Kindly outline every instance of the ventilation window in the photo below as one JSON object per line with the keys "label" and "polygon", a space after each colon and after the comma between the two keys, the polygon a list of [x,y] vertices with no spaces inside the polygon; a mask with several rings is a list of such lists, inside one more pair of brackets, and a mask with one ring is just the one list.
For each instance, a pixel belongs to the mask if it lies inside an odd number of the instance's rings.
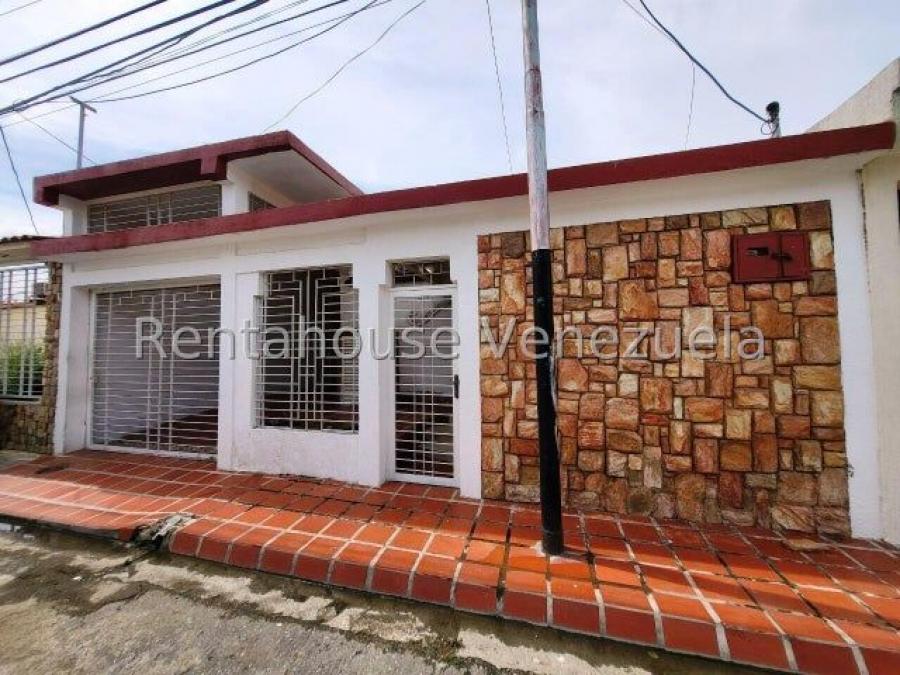
{"label": "ventilation window", "polygon": [[48,284],[48,270],[44,264],[0,268],[0,399],[13,400],[38,400],[43,391],[44,340],[47,314],[46,299]]}
{"label": "ventilation window", "polygon": [[358,428],[358,293],[352,286],[352,273],[350,265],[321,268],[277,271],[266,273],[264,295],[257,297],[257,312],[259,329],[256,404],[256,423],[258,427],[290,428],[299,430],[356,432]]}
{"label": "ventilation window", "polygon": [[427,260],[395,262],[391,264],[392,270],[392,282],[394,287],[411,286],[443,285],[451,283],[449,259],[444,258]]}
{"label": "ventilation window", "polygon": [[208,185],[110,201],[89,205],[87,229],[89,233],[107,232],[168,223],[221,216],[221,185]]}
{"label": "ventilation window", "polygon": [[253,193],[249,193],[249,211],[252,212],[275,208],[273,204],[267,201]]}

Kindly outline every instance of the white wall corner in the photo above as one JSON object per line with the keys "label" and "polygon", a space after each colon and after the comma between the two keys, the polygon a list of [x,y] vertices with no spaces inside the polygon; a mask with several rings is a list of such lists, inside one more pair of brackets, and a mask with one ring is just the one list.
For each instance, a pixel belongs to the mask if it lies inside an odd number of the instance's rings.
{"label": "white wall corner", "polygon": [[849,465],[849,502],[852,534],[859,537],[882,537],[881,506],[881,487],[878,462],[878,429],[876,399],[875,363],[865,239],[865,228],[861,195],[857,181],[848,179],[844,188],[836,192],[831,202],[839,310],[838,317],[841,341],[841,368],[844,393],[846,448]]}

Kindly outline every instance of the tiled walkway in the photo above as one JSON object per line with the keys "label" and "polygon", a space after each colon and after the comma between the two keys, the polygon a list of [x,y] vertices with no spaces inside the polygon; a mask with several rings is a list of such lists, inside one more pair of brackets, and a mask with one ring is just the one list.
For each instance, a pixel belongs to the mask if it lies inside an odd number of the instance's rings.
{"label": "tiled walkway", "polygon": [[216,471],[213,463],[83,451],[64,458],[46,458],[0,471],[0,514],[130,539],[140,528],[173,513],[190,513],[197,518],[176,532],[169,545],[173,552],[330,584],[403,597],[672,650],[779,669],[816,673],[900,673],[900,550],[875,541],[827,542],[826,550],[801,552],[787,545],[787,540],[766,530],[653,521],[649,519],[573,512],[565,515],[567,557],[549,559],[535,551],[540,536],[538,511],[530,506],[462,499],[452,489],[393,483],[372,489],[333,482]]}

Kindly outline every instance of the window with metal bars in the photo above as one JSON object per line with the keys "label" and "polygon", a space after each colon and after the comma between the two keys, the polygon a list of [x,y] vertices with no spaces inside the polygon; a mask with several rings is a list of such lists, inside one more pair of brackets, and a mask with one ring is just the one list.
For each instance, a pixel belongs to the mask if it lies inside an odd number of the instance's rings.
{"label": "window with metal bars", "polygon": [[261,427],[278,427],[302,430],[356,432],[358,428],[358,294],[352,285],[352,269],[348,265],[317,268],[273,271],[265,274],[263,295],[257,297],[259,340],[256,386],[256,426]]}
{"label": "window with metal bars", "polygon": [[275,208],[273,204],[253,193],[249,193],[249,211],[252,212]]}
{"label": "window with metal bars", "polygon": [[450,274],[450,261],[444,257],[435,259],[407,261],[402,261],[391,263],[392,279],[393,286],[397,287],[406,286],[417,286],[450,284],[452,282]]}
{"label": "window with metal bars", "polygon": [[46,305],[49,277],[47,266],[42,264],[0,267],[0,399],[29,401],[39,399],[43,392],[43,370],[45,353]]}
{"label": "window with metal bars", "polygon": [[[218,283],[166,288],[136,289],[97,293],[93,337],[91,440],[93,445],[117,448],[121,447],[161,452],[214,454],[217,443],[219,380],[219,345],[215,332],[220,326],[220,288]],[[148,342],[138,342],[139,330],[143,336],[153,335],[158,325],[161,352]],[[181,349],[180,357],[173,349],[175,340]],[[200,341],[191,341],[194,329]]]}
{"label": "window with metal bars", "polygon": [[217,184],[186,188],[88,205],[88,216],[87,229],[88,233],[107,232],[146,226],[221,216],[221,186]]}

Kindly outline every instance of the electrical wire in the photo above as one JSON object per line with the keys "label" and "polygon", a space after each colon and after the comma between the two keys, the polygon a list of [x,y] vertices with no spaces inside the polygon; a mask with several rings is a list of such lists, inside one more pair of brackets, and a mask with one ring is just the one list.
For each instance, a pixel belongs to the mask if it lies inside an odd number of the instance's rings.
{"label": "electrical wire", "polygon": [[[240,29],[268,18],[284,12],[297,6],[309,2],[309,0],[294,0],[283,7],[267,12],[263,13],[251,19],[203,37],[195,41],[182,46],[179,50],[170,48],[166,50],[166,55],[178,55],[189,51],[197,46],[205,44],[223,35]],[[143,63],[155,63],[154,56],[148,56],[132,62],[132,66]]]}
{"label": "electrical wire", "polygon": [[0,59],[0,66],[7,64],[45,50],[58,45],[62,43],[94,31],[168,1],[169,0],[153,0],[153,1],[86,27],[24,51],[2,59]]}
{"label": "electrical wire", "polygon": [[41,0],[30,0],[30,1],[6,11],[0,13],[0,18],[14,13],[36,4],[43,1]]}
{"label": "electrical wire", "polygon": [[771,122],[768,118],[761,116],[746,105],[733,96],[710,71],[707,67],[702,64],[681,42],[655,15],[644,0],[638,0],[644,9],[653,21],[679,48],[691,61],[705,73],[728,100],[761,122],[766,123]]}
{"label": "electrical wire", "polygon": [[[0,84],[12,81],[37,72],[78,59],[106,48],[161,29],[215,9],[224,5],[233,3],[237,0],[218,0],[210,4],[145,28],[135,31],[122,37],[110,40],[75,53],[29,69],[8,77],[0,79]],[[251,3],[254,7],[269,0],[255,0]],[[174,38],[169,38],[166,42],[177,39],[178,35]],[[230,16],[226,14],[219,19]]]}
{"label": "electrical wire", "polygon": [[[65,92],[61,96],[79,92],[89,88],[148,70],[164,64],[179,60],[238,39],[287,22],[313,14],[350,1],[351,0],[335,0],[326,4],[245,32],[187,52],[169,56],[163,59],[152,62],[130,71],[123,69],[106,73],[102,82],[92,84]],[[267,44],[276,41],[281,38],[274,38],[257,43],[250,48]],[[200,66],[222,59],[218,57],[195,65]],[[173,71],[172,75],[191,69],[196,66],[192,66],[184,69]],[[233,51],[226,56],[241,53],[249,48]],[[158,80],[169,75],[152,78],[146,82]],[[291,35],[306,31],[305,29],[284,35]],[[136,65],[133,63],[128,66]]]}
{"label": "electrical wire", "polygon": [[498,61],[490,0],[485,0],[487,14],[491,48],[493,57],[493,62],[498,92],[501,117],[503,129],[509,172],[513,173],[509,134],[506,114],[504,96]]}
{"label": "electrical wire", "polygon": [[300,105],[312,98],[323,90],[343,72],[346,68],[373,48],[385,38],[396,25],[423,5],[428,0],[421,0],[402,13],[390,23],[382,33],[369,45],[355,54],[341,65],[337,70],[317,87],[297,101],[287,112],[265,129],[267,131],[282,122],[295,112]]}
{"label": "electrical wire", "polygon": [[[67,104],[39,114],[35,115],[29,119],[34,120],[54,115],[78,106],[75,104]],[[22,124],[24,124],[28,121],[24,119],[14,120],[3,125],[8,128]],[[5,114],[11,114],[10,112]]]}
{"label": "electrical wire", "polygon": [[309,37],[291,44],[272,53],[262,56],[229,69],[189,81],[170,86],[122,97],[102,98],[92,99],[89,103],[107,103],[134,99],[178,89],[207,81],[230,74],[274,57],[307,43],[328,32],[376,4],[376,0],[372,0],[368,4],[347,15],[347,17]]}
{"label": "electrical wire", "polygon": [[684,142],[685,149],[687,149],[692,124],[692,120],[694,108],[696,77],[696,67],[692,62],[691,67],[691,84],[689,106],[686,128]]}
{"label": "electrical wire", "polygon": [[[111,91],[100,94],[98,99],[90,102],[104,102],[103,97],[110,96],[139,87],[164,79],[217,62],[248,51],[304,33],[324,25],[330,24],[345,18],[351,17],[357,12],[354,11],[328,19],[276,37],[203,61],[186,67],[162,74],[158,76]],[[367,8],[372,9],[394,2],[396,0],[379,0]]]}
{"label": "electrical wire", "polygon": [[[105,82],[136,73],[141,70],[125,73],[119,73],[99,82],[90,83],[90,80],[107,72],[112,68],[158,48],[162,45],[185,37],[196,32],[209,24],[248,10],[259,4],[260,0],[255,1],[182,33],[114,61],[83,75],[56,86],[41,93],[16,102],[0,110],[0,115],[14,111],[20,111],[37,104],[49,102],[84,90]],[[350,0],[335,0],[324,5],[295,16],[295,18],[348,2]],[[86,86],[77,87],[84,82],[89,82]],[[59,91],[67,87],[75,87],[64,91]]]}
{"label": "electrical wire", "polygon": [[[21,113],[17,113],[23,120],[31,124],[73,152],[77,154],[78,150],[66,141],[55,134],[32,118],[30,118]],[[82,152],[82,157],[93,164],[98,164],[95,161]]]}
{"label": "electrical wire", "polygon": [[36,234],[40,234],[37,227],[29,202],[24,191],[20,177],[6,136],[4,127],[0,125],[0,136],[4,145],[9,163],[17,183],[18,189],[27,212],[32,226]]}

